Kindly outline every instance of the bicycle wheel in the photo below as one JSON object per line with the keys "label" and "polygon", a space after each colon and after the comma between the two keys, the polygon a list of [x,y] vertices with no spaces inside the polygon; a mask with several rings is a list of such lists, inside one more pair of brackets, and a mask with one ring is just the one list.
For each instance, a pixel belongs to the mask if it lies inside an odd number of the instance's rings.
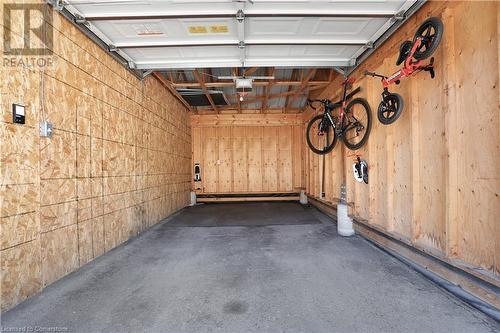
{"label": "bicycle wheel", "polygon": [[413,41],[414,44],[418,37],[422,38],[422,43],[417,49],[414,54],[414,59],[421,60],[430,57],[438,47],[442,37],[444,28],[442,22],[439,18],[435,17],[431,17],[424,21],[420,26],[416,32]]}
{"label": "bicycle wheel", "polygon": [[364,145],[368,139],[371,129],[371,110],[367,101],[362,98],[356,98],[349,103],[346,108],[345,118],[347,121],[343,131],[343,140],[347,148],[354,150],[358,149]]}
{"label": "bicycle wheel", "polygon": [[379,105],[377,112],[377,116],[379,120],[382,124],[387,125],[391,124],[397,120],[400,116],[404,107],[404,103],[402,98],[399,94],[393,93],[384,96],[383,99]]}
{"label": "bicycle wheel", "polygon": [[330,123],[325,120],[324,115],[317,115],[310,120],[307,127],[306,137],[307,143],[309,147],[314,153],[322,155],[322,154],[326,154],[332,150],[336,146],[337,139],[334,128]]}

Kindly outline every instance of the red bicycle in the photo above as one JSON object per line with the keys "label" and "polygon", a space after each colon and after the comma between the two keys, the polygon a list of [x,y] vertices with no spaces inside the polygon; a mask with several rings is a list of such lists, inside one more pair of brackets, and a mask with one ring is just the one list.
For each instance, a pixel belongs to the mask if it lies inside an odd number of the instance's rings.
{"label": "red bicycle", "polygon": [[407,40],[401,44],[399,56],[396,63],[398,66],[404,62],[404,67],[397,71],[389,77],[379,74],[373,72],[365,71],[365,75],[376,77],[380,77],[383,85],[382,99],[377,111],[377,116],[380,122],[386,125],[391,124],[399,118],[402,112],[404,105],[403,98],[398,94],[389,92],[388,87],[392,84],[399,84],[401,79],[412,75],[421,71],[428,71],[433,79],[435,75],[433,66],[434,58],[431,58],[429,64],[424,64],[422,61],[432,55],[437,48],[441,40],[443,33],[443,25],[441,20],[436,17],[431,17],[424,21],[420,26],[416,32],[413,41]]}
{"label": "red bicycle", "polygon": [[[342,98],[340,101],[333,103],[327,99],[315,100],[308,100],[307,103],[312,109],[317,110],[313,103],[320,103],[325,113],[317,115],[310,120],[307,127],[306,134],[307,144],[314,153],[319,154],[325,154],[329,152],[334,148],[339,137],[349,149],[355,150],[364,145],[368,138],[371,128],[371,112],[369,104],[365,99],[352,97],[361,91],[360,86],[348,94],[347,92],[354,82],[354,78],[347,78],[343,84],[344,88]],[[340,109],[338,114],[332,114],[336,108]]]}

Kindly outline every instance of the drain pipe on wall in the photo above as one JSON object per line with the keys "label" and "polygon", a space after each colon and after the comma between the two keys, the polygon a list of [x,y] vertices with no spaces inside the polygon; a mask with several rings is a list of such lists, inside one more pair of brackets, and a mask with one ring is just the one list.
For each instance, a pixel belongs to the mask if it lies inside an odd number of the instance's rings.
{"label": "drain pipe on wall", "polygon": [[353,223],[352,219],[348,215],[348,207],[346,201],[346,185],[342,183],[340,191],[340,201],[337,205],[337,231],[339,235],[347,237],[354,235]]}
{"label": "drain pipe on wall", "polygon": [[459,286],[450,282],[428,269],[412,261],[392,250],[385,247],[370,239],[365,237],[365,239],[379,249],[385,252],[399,260],[427,278],[436,284],[475,308],[481,311],[500,322],[500,310],[494,307],[466,291]]}
{"label": "drain pipe on wall", "polygon": [[190,206],[195,206],[197,204],[197,200],[196,193],[193,191],[191,191],[190,194],[191,201]]}
{"label": "drain pipe on wall", "polygon": [[308,203],[308,200],[305,190],[301,190],[300,193],[300,204],[305,205],[309,204]]}
{"label": "drain pipe on wall", "polygon": [[347,179],[346,170],[350,170],[345,168],[346,162],[346,152],[345,147],[343,144],[340,151],[342,160],[341,167],[342,183],[340,189],[340,201],[337,205],[337,231],[339,235],[346,237],[353,236],[355,233],[353,226],[353,220],[348,216],[347,193]]}

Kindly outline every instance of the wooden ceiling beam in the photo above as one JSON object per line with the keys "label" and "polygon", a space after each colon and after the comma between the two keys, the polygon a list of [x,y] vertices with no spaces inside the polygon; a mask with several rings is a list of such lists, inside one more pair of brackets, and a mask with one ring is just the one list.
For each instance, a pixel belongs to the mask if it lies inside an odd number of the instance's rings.
{"label": "wooden ceiling beam", "polygon": [[[317,90],[326,88],[326,85],[319,85],[317,86],[311,87],[307,89],[308,90],[302,89],[303,90],[297,89],[288,91],[269,95],[267,99],[271,99],[278,98],[288,96],[295,96],[294,98],[298,97],[301,93],[306,93]],[[265,96],[254,96],[253,98],[247,99],[242,102],[242,104],[247,104],[256,102],[265,99]]]}
{"label": "wooden ceiling beam", "polygon": [[328,81],[332,82],[333,81],[334,73],[335,73],[333,68],[331,68],[329,72]]}
{"label": "wooden ceiling beam", "polygon": [[[241,103],[235,86],[235,97],[237,101],[237,107],[238,113],[241,113]],[[235,76],[239,76],[239,69],[235,67],[236,68],[232,68],[232,75]]]}
{"label": "wooden ceiling beam", "polygon": [[[270,80],[268,85],[265,88],[265,95],[263,100],[261,104],[261,112],[262,112],[268,108],[269,95],[271,91],[274,81],[275,80]],[[267,69],[267,75],[270,76],[274,76],[275,72],[275,67],[270,67],[268,68]]]}
{"label": "wooden ceiling beam", "polygon": [[[315,75],[317,70],[318,69],[314,68],[312,70],[311,68],[306,76],[304,76],[305,72],[303,70],[302,77],[302,83],[298,90],[297,88],[297,93],[292,96],[292,99],[296,99],[300,94],[307,86],[308,84]],[[309,95],[309,92],[312,90],[309,90],[308,93]]]}
{"label": "wooden ceiling beam", "polygon": [[171,84],[175,84],[175,81],[173,77],[172,72],[169,71],[168,74],[169,79]]}
{"label": "wooden ceiling beam", "polygon": [[[296,69],[292,69],[292,73],[290,79],[293,80],[297,80],[297,76],[298,70]],[[286,111],[288,108],[290,99],[289,95],[288,95],[285,101],[285,105],[284,106]],[[290,92],[292,87],[290,84],[287,91]]]}
{"label": "wooden ceiling beam", "polygon": [[[233,106],[234,107],[228,106],[224,106],[220,108],[222,109],[220,114],[231,113],[229,112],[244,113],[249,113],[258,114],[260,113],[260,109],[256,108],[242,108],[241,111],[237,111],[239,110]],[[275,107],[273,108],[269,108],[267,109],[267,113],[281,113],[285,112],[284,107]],[[302,110],[298,108],[294,108],[292,109],[288,109],[287,113],[300,113]],[[212,112],[208,112],[201,110],[200,109],[200,114],[213,114]]]}
{"label": "wooden ceiling beam", "polygon": [[186,108],[188,110],[194,113],[195,114],[197,114],[197,111],[191,107],[177,91],[173,86],[172,88],[172,84],[163,77],[160,73],[155,72],[151,75],[154,77],[176,97]]}
{"label": "wooden ceiling beam", "polygon": [[257,71],[259,67],[253,67],[246,69],[243,74],[243,76],[248,76],[253,74]]}
{"label": "wooden ceiling beam", "polygon": [[[279,80],[272,83],[273,86],[300,86],[303,84],[303,80]],[[205,86],[208,88],[218,88],[223,87],[234,86],[234,81],[220,81],[218,82],[205,82]],[[201,88],[201,85],[197,82],[176,82],[173,86],[177,88]],[[266,86],[270,84],[270,81],[257,80],[253,82],[253,86]],[[320,80],[315,81],[309,81],[308,84],[311,85],[316,85],[327,84],[331,81]]]}
{"label": "wooden ceiling beam", "polygon": [[207,98],[215,113],[219,113],[219,111],[212,98],[205,84],[204,79],[202,74],[201,76],[197,69],[193,69],[193,74],[196,79],[200,85],[203,92]]}

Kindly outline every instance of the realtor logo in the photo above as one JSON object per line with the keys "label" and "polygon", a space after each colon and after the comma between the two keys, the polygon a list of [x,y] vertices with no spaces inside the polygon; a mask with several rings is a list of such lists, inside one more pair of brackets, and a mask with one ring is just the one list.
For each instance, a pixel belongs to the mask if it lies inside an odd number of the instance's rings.
{"label": "realtor logo", "polygon": [[3,23],[4,27],[4,55],[10,55],[35,56],[52,55],[53,41],[53,21],[52,10],[48,4],[27,4],[12,3],[4,5]]}

